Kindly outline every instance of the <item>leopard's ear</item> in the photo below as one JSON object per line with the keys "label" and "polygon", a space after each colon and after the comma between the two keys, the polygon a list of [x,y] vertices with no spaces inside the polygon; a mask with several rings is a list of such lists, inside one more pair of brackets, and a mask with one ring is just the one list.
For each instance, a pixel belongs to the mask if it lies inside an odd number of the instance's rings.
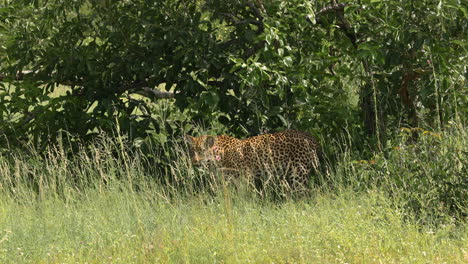
{"label": "leopard's ear", "polygon": [[204,144],[206,148],[210,148],[214,146],[215,142],[215,137],[213,136],[207,136],[205,142],[205,144]]}

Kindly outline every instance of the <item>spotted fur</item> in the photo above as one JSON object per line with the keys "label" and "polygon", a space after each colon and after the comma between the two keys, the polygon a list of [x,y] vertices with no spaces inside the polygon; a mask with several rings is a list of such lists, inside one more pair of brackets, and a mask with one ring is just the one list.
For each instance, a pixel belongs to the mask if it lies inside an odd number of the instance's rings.
{"label": "spotted fur", "polygon": [[261,135],[241,140],[226,135],[216,136],[204,136],[196,137],[186,136],[186,139],[191,159],[194,165],[207,164],[213,164],[224,171],[231,172],[238,172],[258,178],[261,175],[276,175],[281,174],[290,183],[299,183],[304,184],[308,183],[309,173],[312,169],[318,170],[319,164],[320,147],[314,137],[307,133],[291,130],[287,130],[279,133]]}

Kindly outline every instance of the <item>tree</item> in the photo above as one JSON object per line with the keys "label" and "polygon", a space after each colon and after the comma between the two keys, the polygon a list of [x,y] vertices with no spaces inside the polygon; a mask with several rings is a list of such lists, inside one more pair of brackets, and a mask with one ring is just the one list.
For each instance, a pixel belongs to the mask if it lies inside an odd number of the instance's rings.
{"label": "tree", "polygon": [[[389,126],[433,124],[440,126],[449,119],[466,117],[466,29],[467,7],[459,1],[387,1],[365,0],[357,3],[332,1],[223,1],[184,1],[166,0],[152,1],[64,0],[42,1],[8,1],[0,10],[1,31],[0,66],[3,82],[0,87],[0,133],[11,142],[34,140],[35,144],[42,146],[54,141],[63,130],[82,139],[92,139],[97,130],[112,131],[117,127],[131,139],[145,137],[153,130],[165,130],[166,124],[156,121],[151,114],[151,104],[134,94],[157,100],[162,94],[153,88],[161,84],[175,95],[175,104],[183,111],[187,122],[220,123],[233,135],[255,134],[264,129],[275,129],[279,127],[295,127],[328,135],[338,135],[347,129],[355,138],[384,139]],[[52,96],[58,89],[67,92]]]}

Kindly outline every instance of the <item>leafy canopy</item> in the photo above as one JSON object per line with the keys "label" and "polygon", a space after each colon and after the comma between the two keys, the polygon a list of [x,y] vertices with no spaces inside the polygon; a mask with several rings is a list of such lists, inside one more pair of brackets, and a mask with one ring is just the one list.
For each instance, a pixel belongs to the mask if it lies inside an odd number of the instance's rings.
{"label": "leafy canopy", "polygon": [[[91,139],[99,131],[112,131],[117,127],[133,141],[155,133],[177,134],[191,127],[174,125],[199,123],[216,126],[235,135],[255,134],[266,129],[293,127],[327,135],[340,135],[345,127],[355,138],[384,140],[389,127],[426,125],[439,127],[451,119],[464,119],[467,112],[466,72],[467,48],[467,4],[460,0],[438,1],[367,0],[359,1],[257,1],[231,0],[180,1],[170,0],[146,1],[75,0],[5,0],[0,8],[0,141],[11,144],[32,140],[39,147],[54,141],[64,130],[80,139]],[[162,87],[175,94],[175,103],[179,110],[171,109],[172,117],[163,119],[154,115],[154,101],[161,97],[154,87]]]}

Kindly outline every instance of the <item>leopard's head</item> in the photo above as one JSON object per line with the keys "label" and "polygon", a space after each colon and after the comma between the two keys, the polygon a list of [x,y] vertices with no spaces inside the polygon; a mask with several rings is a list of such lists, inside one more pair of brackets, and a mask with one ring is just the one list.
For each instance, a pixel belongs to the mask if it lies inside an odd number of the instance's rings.
{"label": "leopard's head", "polygon": [[184,137],[188,147],[188,152],[192,162],[195,165],[199,165],[204,164],[218,160],[219,160],[219,156],[216,153],[216,147],[215,145],[216,141],[216,137],[207,135],[207,136],[194,137],[187,135]]}

